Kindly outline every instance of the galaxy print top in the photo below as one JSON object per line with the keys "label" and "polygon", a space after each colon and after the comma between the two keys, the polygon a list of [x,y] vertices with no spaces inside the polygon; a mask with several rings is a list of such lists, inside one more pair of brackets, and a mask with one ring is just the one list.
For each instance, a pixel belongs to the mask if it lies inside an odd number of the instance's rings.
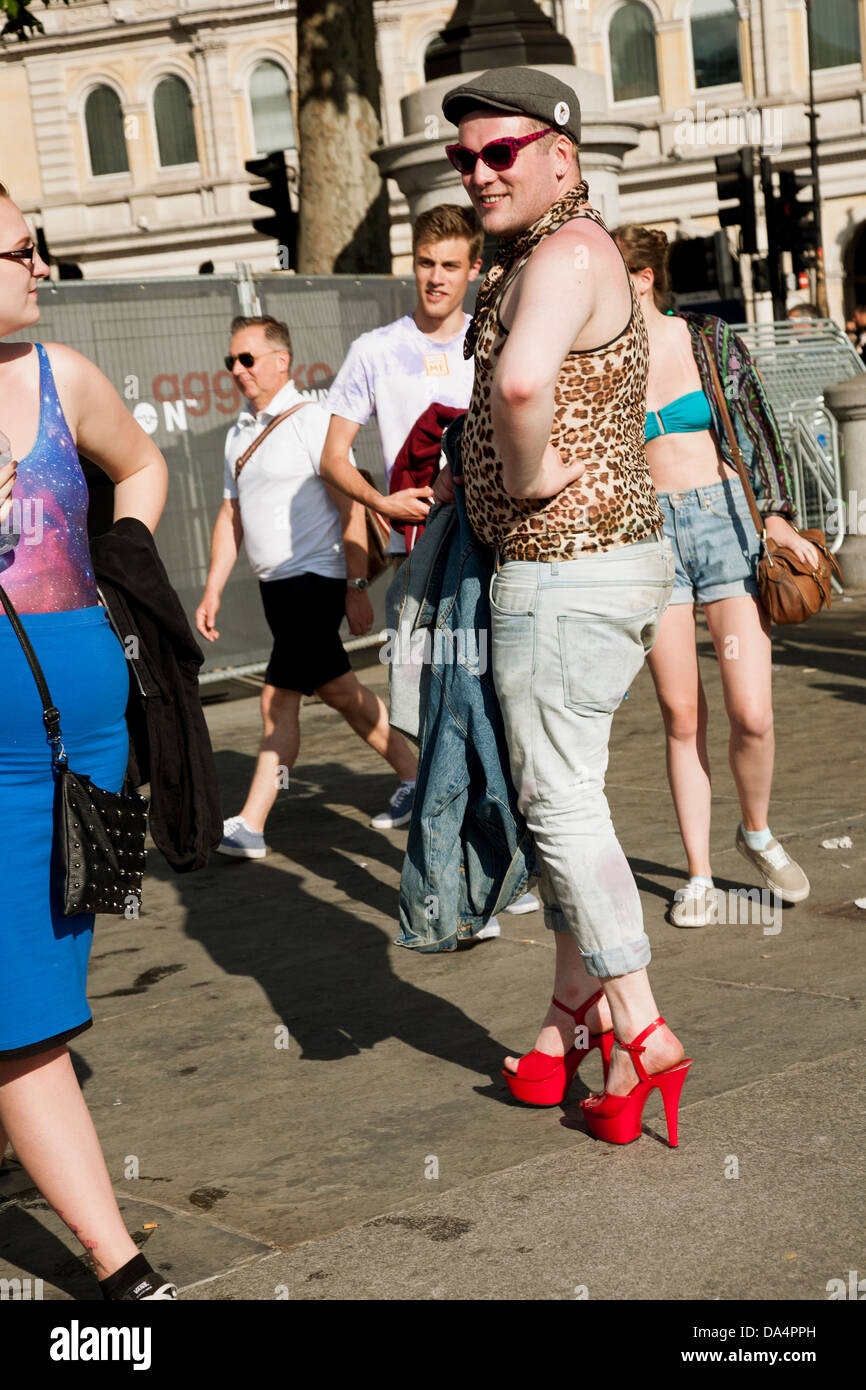
{"label": "galaxy print top", "polygon": [[20,613],[34,613],[76,610],[99,604],[87,533],[88,490],[78,459],[77,451],[58,397],[47,352],[41,344],[36,344],[40,370],[40,416],[36,444],[24,459],[19,460],[12,497],[15,526],[21,537],[15,549],[0,555],[0,582]]}

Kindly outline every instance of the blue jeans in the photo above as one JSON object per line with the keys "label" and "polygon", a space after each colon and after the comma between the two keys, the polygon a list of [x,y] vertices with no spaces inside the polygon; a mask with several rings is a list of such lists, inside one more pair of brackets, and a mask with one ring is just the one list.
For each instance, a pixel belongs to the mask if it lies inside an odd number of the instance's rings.
{"label": "blue jeans", "polygon": [[674,561],[669,542],[656,538],[561,563],[506,561],[491,580],[493,677],[504,720],[512,777],[541,865],[541,890],[548,928],[573,932],[588,973],[601,978],[643,969],[651,959],[637,887],[613,827],[604,788],[611,720],[652,645],[673,586]]}

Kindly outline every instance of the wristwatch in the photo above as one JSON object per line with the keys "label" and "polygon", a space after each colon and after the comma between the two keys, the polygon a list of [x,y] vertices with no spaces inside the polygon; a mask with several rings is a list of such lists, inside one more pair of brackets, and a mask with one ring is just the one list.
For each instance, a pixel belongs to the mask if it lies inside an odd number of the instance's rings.
{"label": "wristwatch", "polygon": [[366,578],[358,578],[354,579],[347,579],[347,586],[359,590],[364,590],[369,587],[370,581]]}

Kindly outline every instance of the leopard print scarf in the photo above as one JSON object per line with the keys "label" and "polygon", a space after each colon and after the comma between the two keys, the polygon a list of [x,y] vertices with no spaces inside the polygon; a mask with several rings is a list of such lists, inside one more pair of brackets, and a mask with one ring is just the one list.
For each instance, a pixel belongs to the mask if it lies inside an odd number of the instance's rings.
{"label": "leopard print scarf", "polygon": [[474,314],[467,330],[464,342],[464,359],[473,355],[482,323],[491,310],[502,283],[512,269],[538,242],[574,217],[577,211],[588,204],[588,186],[586,181],[581,181],[550,206],[544,214],[527,228],[512,237],[500,241],[495,259],[478,292]]}

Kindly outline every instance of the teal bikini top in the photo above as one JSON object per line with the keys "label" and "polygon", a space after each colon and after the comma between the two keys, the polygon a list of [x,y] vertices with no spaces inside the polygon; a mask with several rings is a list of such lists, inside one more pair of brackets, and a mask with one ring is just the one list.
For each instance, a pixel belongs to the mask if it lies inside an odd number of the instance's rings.
{"label": "teal bikini top", "polygon": [[712,416],[709,402],[703,390],[698,390],[679,397],[657,412],[646,412],[645,438],[647,442],[663,434],[708,430],[712,424]]}

